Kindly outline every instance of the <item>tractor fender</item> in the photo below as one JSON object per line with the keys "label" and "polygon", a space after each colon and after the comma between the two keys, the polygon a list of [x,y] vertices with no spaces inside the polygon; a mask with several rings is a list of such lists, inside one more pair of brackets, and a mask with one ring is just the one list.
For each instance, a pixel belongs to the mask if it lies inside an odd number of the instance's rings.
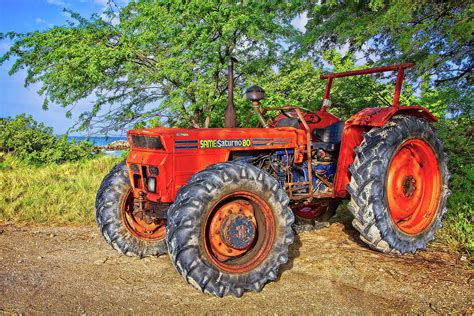
{"label": "tractor fender", "polygon": [[398,107],[367,108],[363,109],[347,120],[346,125],[353,125],[366,126],[379,127],[383,126],[395,115],[406,115],[424,118],[431,122],[436,122],[437,118],[432,115],[427,109],[421,106],[402,106]]}
{"label": "tractor fender", "polygon": [[363,139],[363,133],[367,132],[374,127],[379,127],[383,126],[395,115],[405,115],[423,118],[431,122],[436,122],[437,118],[432,115],[426,108],[419,106],[403,106],[399,107],[367,108],[357,113],[345,122],[339,156],[334,187],[334,197],[344,198],[349,195],[346,188],[350,181],[351,175],[349,171],[349,166],[354,162],[355,156],[355,148],[359,146]]}

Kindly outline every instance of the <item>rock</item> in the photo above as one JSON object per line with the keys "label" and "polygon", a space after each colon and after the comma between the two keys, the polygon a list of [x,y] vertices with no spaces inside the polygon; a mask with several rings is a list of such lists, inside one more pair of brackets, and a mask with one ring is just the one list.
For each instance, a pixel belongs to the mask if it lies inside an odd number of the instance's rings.
{"label": "rock", "polygon": [[95,147],[95,151],[114,151],[125,150],[129,148],[130,147],[128,141],[124,140],[116,140],[118,141],[113,141],[113,142],[107,145],[103,146],[97,146]]}
{"label": "rock", "polygon": [[49,237],[56,237],[57,235],[53,233],[49,234]]}

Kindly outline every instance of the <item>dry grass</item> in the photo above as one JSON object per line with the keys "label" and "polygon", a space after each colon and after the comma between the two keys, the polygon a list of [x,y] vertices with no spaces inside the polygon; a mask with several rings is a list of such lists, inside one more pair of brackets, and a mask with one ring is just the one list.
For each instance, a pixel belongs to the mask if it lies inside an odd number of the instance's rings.
{"label": "dry grass", "polygon": [[6,156],[4,161],[0,165],[0,224],[12,223],[19,224],[44,224],[53,225],[76,224],[90,224],[95,221],[94,208],[96,192],[103,178],[108,172],[120,159],[107,157],[101,157],[81,162],[67,163],[59,165],[48,165],[39,167],[24,165],[10,156]]}

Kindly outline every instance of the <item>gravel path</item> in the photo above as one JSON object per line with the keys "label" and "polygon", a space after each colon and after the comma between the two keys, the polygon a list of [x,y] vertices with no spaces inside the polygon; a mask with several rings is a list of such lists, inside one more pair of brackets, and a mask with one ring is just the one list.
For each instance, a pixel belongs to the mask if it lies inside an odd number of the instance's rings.
{"label": "gravel path", "polygon": [[232,297],[216,298],[199,292],[184,282],[174,269],[168,257],[137,259],[119,255],[106,244],[95,227],[22,227],[6,226],[0,227],[0,313],[57,313],[61,312],[78,313],[199,313],[279,314],[314,313],[380,313],[384,312],[443,313],[474,313],[474,271],[468,269],[464,258],[435,249],[401,257],[387,256],[369,249],[358,240],[356,233],[348,224],[334,223],[328,228],[317,231],[301,233],[290,250],[292,259],[284,268],[279,279],[269,284],[259,293],[247,293],[240,299]]}

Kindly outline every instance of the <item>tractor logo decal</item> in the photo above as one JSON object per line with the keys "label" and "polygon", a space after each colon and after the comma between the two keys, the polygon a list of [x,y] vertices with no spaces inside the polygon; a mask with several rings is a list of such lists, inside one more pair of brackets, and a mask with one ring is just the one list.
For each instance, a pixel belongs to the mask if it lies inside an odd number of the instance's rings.
{"label": "tractor logo decal", "polygon": [[250,139],[227,139],[223,140],[217,139],[212,139],[208,140],[200,140],[200,147],[201,149],[210,148],[220,148],[239,147],[249,147],[253,144],[252,143]]}
{"label": "tractor logo decal", "polygon": [[265,146],[284,145],[282,146],[291,144],[291,138],[255,138],[251,139],[245,138],[247,139],[204,139],[199,141],[197,140],[175,140],[175,150],[200,149],[227,148],[249,147],[253,146],[258,147]]}

